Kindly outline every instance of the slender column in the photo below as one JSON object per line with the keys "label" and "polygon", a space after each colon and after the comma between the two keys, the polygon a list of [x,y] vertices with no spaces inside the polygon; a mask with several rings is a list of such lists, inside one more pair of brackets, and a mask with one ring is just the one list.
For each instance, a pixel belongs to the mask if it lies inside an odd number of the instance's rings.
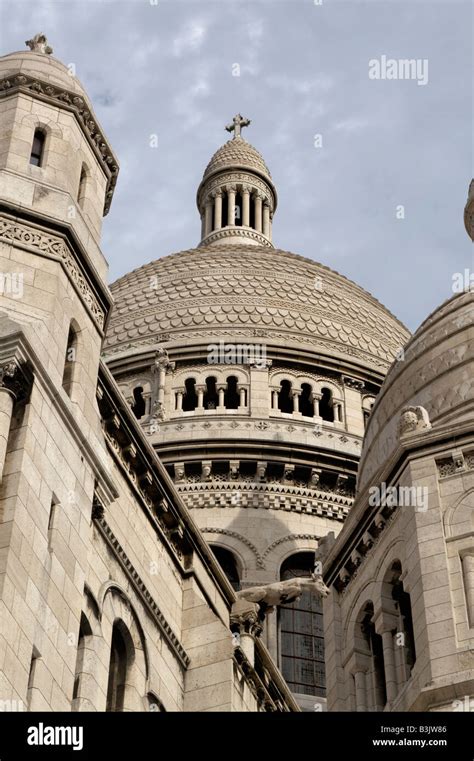
{"label": "slender column", "polygon": [[263,195],[259,190],[254,193],[255,215],[255,228],[257,232],[262,232],[262,205]]}
{"label": "slender column", "polygon": [[228,218],[227,222],[228,226],[235,226],[235,203],[236,189],[236,185],[227,185],[228,201]]}
{"label": "slender column", "polygon": [[218,395],[218,407],[220,408],[224,408],[224,397],[226,386],[224,385],[220,385],[217,387]]}
{"label": "slender column", "polygon": [[182,411],[183,397],[184,393],[184,389],[179,389],[176,393],[176,407],[177,411]]}
{"label": "slender column", "polygon": [[395,698],[397,694],[397,682],[395,666],[395,658],[392,631],[387,630],[382,632],[383,653],[384,657],[385,676],[387,696],[387,701],[392,702]]}
{"label": "slender column", "polygon": [[270,208],[269,203],[266,199],[263,204],[263,233],[266,237],[270,237]]}
{"label": "slender column", "polygon": [[217,190],[215,193],[215,207],[214,218],[215,220],[214,225],[214,229],[217,230],[221,229],[222,225],[222,196],[223,194],[221,190]]}
{"label": "slender column", "polygon": [[292,392],[293,406],[293,413],[298,413],[299,411],[298,406],[299,408],[299,402],[298,402],[300,394],[299,390]]}
{"label": "slender column", "polygon": [[242,188],[242,225],[248,227],[250,224],[250,190],[249,186],[245,185]]}
{"label": "slender column", "polygon": [[366,680],[366,673],[361,670],[355,672],[354,675],[356,698],[356,712],[367,712],[367,703]]}
{"label": "slender column", "polygon": [[0,387],[0,480],[2,478],[6,455],[10,428],[14,401],[14,395],[8,389]]}
{"label": "slender column", "polygon": [[209,235],[212,230],[212,199],[207,199],[205,206],[205,235]]}
{"label": "slender column", "polygon": [[463,555],[462,560],[462,568],[465,593],[469,626],[474,628],[474,550],[470,550],[470,554]]}
{"label": "slender column", "polygon": [[239,408],[244,408],[245,406],[245,394],[246,390],[244,387],[240,387],[239,390]]}
{"label": "slender column", "polygon": [[279,394],[278,390],[272,390],[272,409],[274,410],[278,410],[278,394]]}
{"label": "slender column", "polygon": [[201,239],[205,237],[205,214],[203,211],[201,214]]}
{"label": "slender column", "polygon": [[319,418],[320,414],[319,407],[319,403],[321,399],[321,395],[319,394],[313,393],[315,394],[312,394],[313,407],[314,411],[314,416]]}
{"label": "slender column", "polygon": [[206,388],[204,385],[199,385],[195,387],[198,397],[197,409],[203,410],[203,399]]}

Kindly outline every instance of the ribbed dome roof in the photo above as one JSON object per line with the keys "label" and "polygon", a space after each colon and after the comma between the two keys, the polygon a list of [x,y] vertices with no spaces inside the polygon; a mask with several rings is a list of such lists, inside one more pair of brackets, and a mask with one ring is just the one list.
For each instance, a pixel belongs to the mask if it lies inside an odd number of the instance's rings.
{"label": "ribbed dome roof", "polygon": [[405,347],[403,361],[396,361],[388,372],[370,418],[364,441],[358,480],[360,490],[372,479],[377,471],[388,460],[398,444],[398,425],[402,410],[408,406],[421,406],[427,410],[433,428],[449,425],[452,429],[463,422],[471,420],[474,408],[474,292],[467,292],[452,297],[425,320]]}
{"label": "ribbed dome roof", "polygon": [[209,162],[203,175],[203,179],[217,171],[232,167],[239,167],[251,169],[271,178],[271,174],[260,153],[249,143],[243,137],[239,136],[228,141],[216,151]]}
{"label": "ribbed dome roof", "polygon": [[106,354],[133,349],[160,342],[170,342],[184,345],[208,343],[217,340],[255,342],[276,346],[290,344],[293,348],[302,345],[330,356],[350,357],[352,361],[386,370],[396,352],[409,339],[409,332],[378,301],[357,285],[321,264],[286,251],[242,245],[215,245],[174,254],[152,262],[124,276],[112,285],[115,304],[108,328],[105,344]]}
{"label": "ribbed dome roof", "polygon": [[12,79],[18,75],[33,77],[53,86],[72,92],[88,100],[84,87],[76,77],[71,75],[69,69],[61,62],[52,56],[27,50],[14,52],[0,58],[0,80],[5,78]]}

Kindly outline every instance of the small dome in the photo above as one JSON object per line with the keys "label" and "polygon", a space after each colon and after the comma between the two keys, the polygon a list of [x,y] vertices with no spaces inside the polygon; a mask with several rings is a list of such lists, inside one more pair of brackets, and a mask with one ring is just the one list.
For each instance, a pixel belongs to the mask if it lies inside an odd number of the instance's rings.
{"label": "small dome", "polygon": [[413,336],[405,348],[403,357],[393,363],[375,403],[367,428],[361,459],[358,480],[359,492],[374,479],[377,473],[392,456],[399,443],[399,422],[402,411],[407,407],[421,407],[426,410],[431,425],[434,429],[446,426],[451,430],[462,423],[471,421],[474,408],[474,292],[470,291],[452,297],[428,317]]}
{"label": "small dome", "polygon": [[242,136],[238,136],[231,139],[218,149],[212,157],[207,166],[203,176],[203,181],[216,172],[231,168],[238,168],[249,169],[271,179],[271,174],[260,153],[248,142]]}
{"label": "small dome", "polygon": [[33,78],[49,85],[75,93],[88,101],[86,91],[80,82],[63,63],[50,55],[29,51],[19,51],[0,57],[0,80],[11,79],[19,75]]}
{"label": "small dome", "polygon": [[131,350],[137,352],[158,343],[188,346],[205,344],[220,340],[265,343],[269,346],[299,346],[383,372],[387,369],[396,353],[408,340],[409,333],[399,321],[372,296],[354,283],[325,266],[293,253],[261,246],[249,247],[244,244],[216,245],[180,252],[152,262],[122,277],[111,286],[115,304],[109,323],[104,347],[107,355]]}

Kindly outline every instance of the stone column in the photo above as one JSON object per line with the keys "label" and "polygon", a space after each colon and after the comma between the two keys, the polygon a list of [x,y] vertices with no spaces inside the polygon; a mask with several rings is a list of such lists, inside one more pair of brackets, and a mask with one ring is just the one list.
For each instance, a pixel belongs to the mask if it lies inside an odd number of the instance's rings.
{"label": "stone column", "polygon": [[254,194],[255,221],[255,228],[257,232],[262,232],[262,204],[263,196],[260,191],[256,191]]}
{"label": "stone column", "polygon": [[263,233],[266,237],[270,238],[270,208],[268,200],[265,200],[263,204]]}
{"label": "stone column", "polygon": [[474,549],[471,549],[467,554],[462,557],[462,568],[468,618],[469,627],[474,627]]}
{"label": "stone column", "polygon": [[182,410],[183,399],[184,393],[184,388],[182,388],[177,390],[176,395],[176,410],[181,412]]}
{"label": "stone column", "polygon": [[203,211],[201,214],[201,239],[205,237],[205,214]]}
{"label": "stone column", "polygon": [[28,389],[30,384],[24,376],[21,369],[13,361],[3,364],[0,368],[0,483],[2,479],[8,444],[9,435],[14,404],[18,399],[23,398],[29,393]]}
{"label": "stone column", "polygon": [[300,393],[302,393],[298,390],[291,391],[293,403],[293,414],[295,413],[300,414],[299,411],[299,401]]}
{"label": "stone column", "polygon": [[235,638],[235,645],[240,647],[253,667],[255,664],[255,638],[261,635],[262,629],[262,624],[260,620],[259,608],[258,604],[242,599],[238,599],[232,606],[230,619],[231,629]]}
{"label": "stone column", "polygon": [[277,390],[272,390],[272,409],[278,411],[278,399],[279,391]]}
{"label": "stone column", "polygon": [[226,388],[226,385],[219,385],[217,386],[218,396],[218,408],[224,409],[225,408],[224,403],[224,396]]}
{"label": "stone column", "polygon": [[387,698],[387,702],[392,702],[396,697],[398,691],[395,664],[395,657],[393,641],[393,634],[391,630],[384,630],[382,633],[382,637],[384,661],[385,675]]}
{"label": "stone column", "polygon": [[322,398],[320,394],[314,393],[313,393],[311,398],[313,403],[314,415],[314,417],[320,417],[319,404],[319,403],[321,399]]}
{"label": "stone column", "polygon": [[239,409],[241,408],[245,408],[245,396],[246,390],[243,386],[239,387]]}
{"label": "stone column", "polygon": [[195,409],[198,411],[203,411],[203,400],[204,394],[206,390],[206,386],[204,385],[196,385],[195,388],[196,392],[198,396],[197,408]]}
{"label": "stone column", "polygon": [[222,226],[222,198],[223,194],[221,190],[216,190],[214,196],[215,194],[214,219],[214,230],[220,230]]}
{"label": "stone column", "polygon": [[212,229],[212,199],[207,199],[205,206],[205,236],[211,233]]}
{"label": "stone column", "polygon": [[356,698],[356,712],[367,712],[367,679],[365,671],[359,670],[354,673],[355,688]]}
{"label": "stone column", "polygon": [[248,227],[250,224],[250,190],[249,186],[245,185],[242,188],[242,225]]}
{"label": "stone column", "polygon": [[228,218],[227,222],[228,226],[235,226],[235,205],[236,189],[236,185],[227,185],[228,203]]}

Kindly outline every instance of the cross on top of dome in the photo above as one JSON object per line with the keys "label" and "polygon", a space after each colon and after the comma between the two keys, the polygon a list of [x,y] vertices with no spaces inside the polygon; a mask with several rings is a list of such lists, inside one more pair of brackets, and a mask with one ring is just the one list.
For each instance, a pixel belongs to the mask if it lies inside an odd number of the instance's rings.
{"label": "cross on top of dome", "polygon": [[240,113],[233,117],[232,124],[226,126],[225,129],[229,132],[234,132],[233,139],[241,137],[241,128],[251,125],[251,120],[242,117]]}

